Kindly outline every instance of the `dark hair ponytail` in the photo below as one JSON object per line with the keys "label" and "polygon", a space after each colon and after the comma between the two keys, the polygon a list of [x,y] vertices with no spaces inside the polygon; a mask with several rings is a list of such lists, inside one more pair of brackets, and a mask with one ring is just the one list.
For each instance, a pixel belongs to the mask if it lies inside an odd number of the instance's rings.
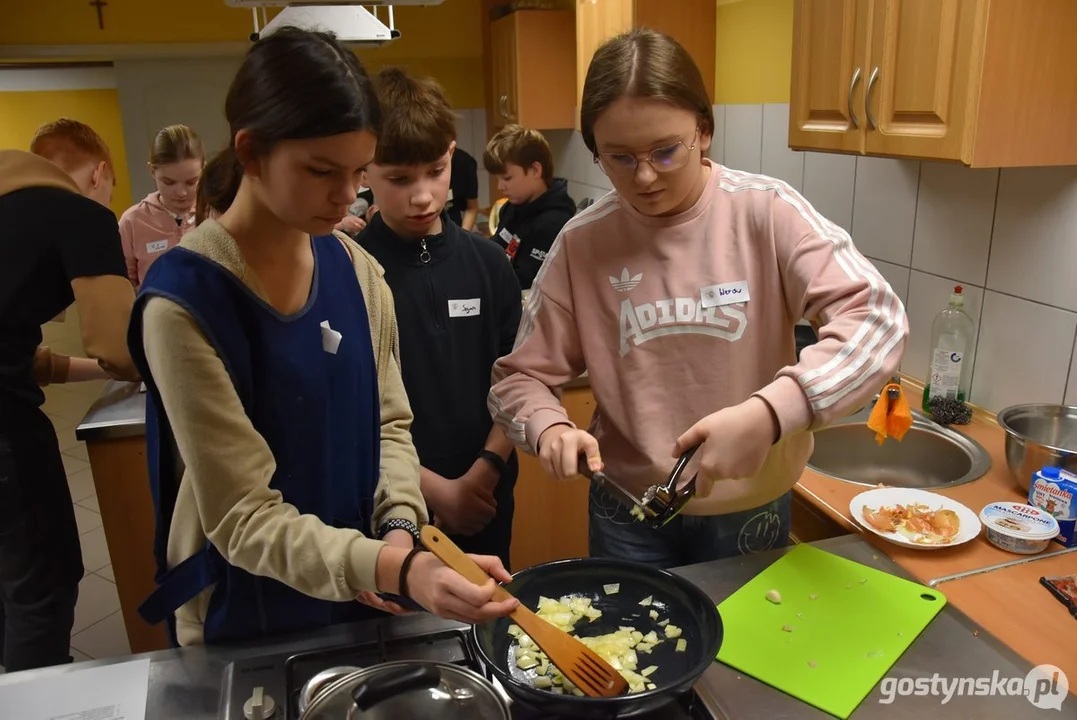
{"label": "dark hair ponytail", "polygon": [[[326,137],[359,130],[380,134],[382,118],[379,103],[369,76],[354,54],[340,43],[332,33],[285,27],[260,39],[250,48],[231,85],[225,103],[225,113],[230,129],[230,145],[210,160],[205,167],[198,188],[196,221],[201,222],[212,211],[224,213],[236,198],[243,175],[243,163],[270,151],[275,143],[284,140]],[[253,137],[250,146],[242,148],[243,158],[234,144],[236,133],[244,129]]]}

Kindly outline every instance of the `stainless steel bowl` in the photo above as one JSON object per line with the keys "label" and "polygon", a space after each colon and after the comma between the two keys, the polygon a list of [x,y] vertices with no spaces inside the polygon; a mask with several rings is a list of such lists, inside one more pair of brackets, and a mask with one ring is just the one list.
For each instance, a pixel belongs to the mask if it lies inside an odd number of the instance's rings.
{"label": "stainless steel bowl", "polygon": [[1044,467],[1055,466],[1077,473],[1077,407],[1052,404],[1025,404],[1008,407],[997,414],[998,424],[1006,431],[1005,451],[1008,467],[1020,487],[1027,493],[1030,487],[1033,474]]}

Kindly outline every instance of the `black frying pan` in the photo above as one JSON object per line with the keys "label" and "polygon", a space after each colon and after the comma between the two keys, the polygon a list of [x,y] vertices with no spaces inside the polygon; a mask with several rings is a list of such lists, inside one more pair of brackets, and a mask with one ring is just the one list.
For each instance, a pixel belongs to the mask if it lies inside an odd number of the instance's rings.
{"label": "black frying pan", "polygon": [[[680,576],[643,564],[609,559],[589,558],[557,561],[535,566],[515,574],[506,589],[532,610],[537,610],[540,595],[556,599],[566,595],[586,595],[603,614],[591,623],[585,618],[576,623],[574,635],[591,636],[616,632],[620,626],[632,626],[645,635],[653,630],[664,639],[664,630],[657,622],[668,618],[672,624],[682,629],[687,645],[685,652],[675,652],[676,640],[667,639],[648,653],[639,653],[637,672],[652,664],[659,668],[649,677],[657,689],[613,698],[596,698],[561,695],[531,686],[535,670],[523,671],[516,666],[513,651],[518,643],[507,631],[512,619],[503,618],[473,627],[473,639],[485,664],[514,700],[549,715],[600,718],[628,717],[656,710],[688,691],[716,658],[723,636],[722,622],[715,604],[702,590]],[[621,584],[618,594],[605,595],[603,585]],[[650,607],[638,605],[646,596],[653,596],[654,604]],[[649,617],[650,609],[659,611],[658,621]]]}

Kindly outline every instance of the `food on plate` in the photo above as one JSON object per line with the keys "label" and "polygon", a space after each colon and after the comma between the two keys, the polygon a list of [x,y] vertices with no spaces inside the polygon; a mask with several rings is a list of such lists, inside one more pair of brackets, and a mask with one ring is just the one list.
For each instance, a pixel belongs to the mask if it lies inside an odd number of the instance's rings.
{"label": "food on plate", "polygon": [[772,603],[777,604],[781,604],[781,596],[778,590],[772,589],[766,593],[766,599]]}
{"label": "food on plate", "polygon": [[881,532],[896,533],[917,544],[930,545],[943,545],[951,543],[958,535],[960,530],[960,519],[952,509],[933,509],[923,503],[911,503],[882,506],[876,509],[865,505],[862,511],[863,520],[872,528]]}
{"label": "food on plate", "polygon": [[[630,694],[656,689],[656,685],[650,681],[650,676],[659,669],[657,665],[650,665],[640,670],[640,654],[648,654],[664,640],[653,630],[646,634],[632,627],[622,626],[616,632],[590,637],[576,635],[573,631],[577,623],[586,618],[590,623],[602,616],[602,612],[593,605],[590,597],[564,596],[557,600],[542,596],[539,600],[537,615],[545,621],[574,636],[597,653],[628,681]],[[518,668],[525,671],[534,671],[533,686],[558,694],[571,694],[582,697],[584,693],[572,684],[518,625],[509,625],[508,633],[516,639],[517,645],[512,649],[513,659]],[[677,639],[676,652],[684,652],[688,642],[680,637],[682,630],[666,620],[659,623],[668,639]],[[639,605],[662,607],[650,596]],[[653,609],[650,614],[653,620],[659,614]],[[608,588],[618,586],[604,586],[605,593],[612,594]]]}

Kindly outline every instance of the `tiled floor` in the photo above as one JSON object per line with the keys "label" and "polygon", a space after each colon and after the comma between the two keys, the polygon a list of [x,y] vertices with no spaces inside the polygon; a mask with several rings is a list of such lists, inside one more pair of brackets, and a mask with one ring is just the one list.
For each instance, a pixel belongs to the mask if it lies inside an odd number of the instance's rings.
{"label": "tiled floor", "polygon": [[[71,492],[81,543],[85,574],[81,582],[71,641],[71,653],[76,661],[131,654],[120,610],[120,606],[85,443],[76,440],[74,430],[103,388],[101,381],[49,386],[45,388],[46,402],[43,408],[55,426]],[[78,355],[82,353],[77,314],[70,308],[63,323],[53,322],[43,327],[44,343],[60,353]]]}

